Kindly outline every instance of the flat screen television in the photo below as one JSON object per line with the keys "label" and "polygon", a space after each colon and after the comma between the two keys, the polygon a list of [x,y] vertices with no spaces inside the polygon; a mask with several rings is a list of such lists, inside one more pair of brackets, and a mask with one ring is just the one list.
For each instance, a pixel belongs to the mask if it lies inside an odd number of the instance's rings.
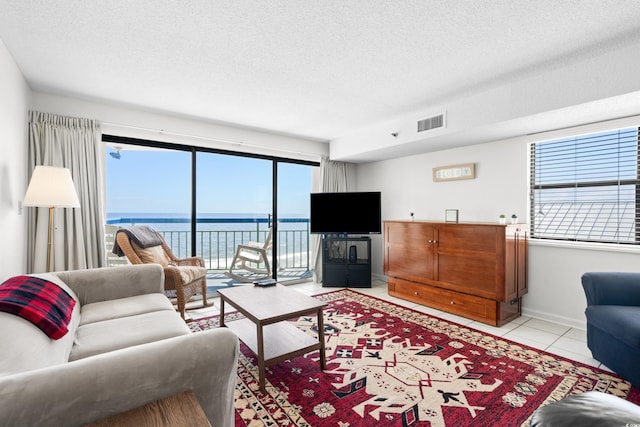
{"label": "flat screen television", "polygon": [[335,193],[310,193],[310,232],[316,234],[380,234],[382,230],[381,219],[381,192],[339,192]]}

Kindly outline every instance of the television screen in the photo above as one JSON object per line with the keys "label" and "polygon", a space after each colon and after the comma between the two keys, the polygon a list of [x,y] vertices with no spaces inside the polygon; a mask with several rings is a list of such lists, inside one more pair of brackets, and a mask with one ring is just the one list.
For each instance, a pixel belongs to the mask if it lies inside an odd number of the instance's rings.
{"label": "television screen", "polygon": [[312,193],[310,197],[310,232],[316,234],[381,234],[381,192],[343,192],[341,193]]}

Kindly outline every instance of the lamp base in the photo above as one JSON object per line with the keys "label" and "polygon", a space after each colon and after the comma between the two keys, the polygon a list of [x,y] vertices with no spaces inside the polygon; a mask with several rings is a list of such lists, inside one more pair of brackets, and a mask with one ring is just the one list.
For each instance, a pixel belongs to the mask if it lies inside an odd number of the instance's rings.
{"label": "lamp base", "polygon": [[53,225],[54,207],[49,207],[49,214],[48,233],[47,254],[47,258],[46,271],[49,272],[51,271],[51,261],[52,247],[53,229]]}

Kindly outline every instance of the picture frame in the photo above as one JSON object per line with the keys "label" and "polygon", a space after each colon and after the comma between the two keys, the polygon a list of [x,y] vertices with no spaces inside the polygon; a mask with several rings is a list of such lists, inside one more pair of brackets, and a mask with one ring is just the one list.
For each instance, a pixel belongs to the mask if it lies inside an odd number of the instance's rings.
{"label": "picture frame", "polygon": [[438,182],[458,180],[475,179],[475,163],[467,163],[463,164],[453,165],[433,168],[433,181]]}
{"label": "picture frame", "polygon": [[456,209],[448,209],[446,210],[445,211],[445,222],[453,222],[457,223],[458,221],[458,212],[460,212]]}

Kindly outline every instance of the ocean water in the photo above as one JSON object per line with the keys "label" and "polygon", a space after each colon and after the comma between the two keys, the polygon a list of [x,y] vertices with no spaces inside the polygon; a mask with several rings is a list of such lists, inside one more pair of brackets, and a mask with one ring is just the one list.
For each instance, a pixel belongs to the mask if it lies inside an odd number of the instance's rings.
{"label": "ocean water", "polygon": [[[209,269],[216,270],[224,270],[229,268],[239,244],[246,244],[250,241],[262,242],[266,240],[269,227],[269,219],[266,215],[240,214],[200,214],[197,218],[196,236],[196,255],[203,257]],[[107,223],[123,227],[134,225],[147,225],[162,233],[177,258],[189,257],[191,253],[190,215],[186,214],[130,213],[107,213]],[[309,268],[310,248],[309,219],[299,215],[280,217],[278,227],[278,268]]]}

